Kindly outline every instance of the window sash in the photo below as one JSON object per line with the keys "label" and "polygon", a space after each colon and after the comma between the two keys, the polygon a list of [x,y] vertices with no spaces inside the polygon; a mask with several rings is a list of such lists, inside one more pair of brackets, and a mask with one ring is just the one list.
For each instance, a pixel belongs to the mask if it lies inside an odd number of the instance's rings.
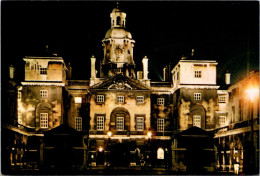
{"label": "window sash", "polygon": [[22,124],[22,113],[18,113],[18,120],[17,118],[18,124]]}
{"label": "window sash", "polygon": [[144,117],[137,117],[136,120],[136,130],[139,131],[143,131],[144,129]]}
{"label": "window sash", "polygon": [[193,118],[193,126],[195,126],[201,128],[201,116],[199,115],[194,115]]}
{"label": "window sash", "polygon": [[97,102],[104,102],[104,95],[97,95]]}
{"label": "window sash", "polygon": [[201,78],[201,71],[198,71],[198,70],[194,72],[195,74],[194,73],[195,78]]}
{"label": "window sash", "polygon": [[157,98],[157,105],[164,105],[164,98]]}
{"label": "window sash", "polygon": [[194,93],[194,100],[201,100],[201,93]]}
{"label": "window sash", "polygon": [[48,128],[48,113],[40,113],[40,127],[43,128]]}
{"label": "window sash", "polygon": [[137,96],[136,98],[136,102],[139,103],[144,103],[144,96]]}
{"label": "window sash", "polygon": [[40,96],[43,98],[48,98],[48,90],[40,90]]}
{"label": "window sash", "polygon": [[220,95],[219,98],[219,103],[225,103],[226,101],[226,96],[224,95]]}
{"label": "window sash", "polygon": [[219,116],[219,122],[220,126],[225,126],[226,122],[226,116]]}
{"label": "window sash", "polygon": [[97,116],[97,130],[103,131],[104,129],[104,116]]}
{"label": "window sash", "polygon": [[124,96],[117,96],[117,102],[120,103],[124,103]]}
{"label": "window sash", "polygon": [[18,92],[17,97],[19,101],[20,101],[22,97],[22,93],[19,91]]}
{"label": "window sash", "polygon": [[40,74],[47,74],[47,68],[40,68]]}
{"label": "window sash", "polygon": [[75,120],[75,129],[78,131],[82,131],[82,118],[80,117],[76,117]]}
{"label": "window sash", "polygon": [[123,131],[124,129],[124,117],[117,117],[116,129],[119,131]]}
{"label": "window sash", "polygon": [[157,120],[157,131],[159,132],[163,132],[164,130],[164,119],[160,118],[158,119]]}

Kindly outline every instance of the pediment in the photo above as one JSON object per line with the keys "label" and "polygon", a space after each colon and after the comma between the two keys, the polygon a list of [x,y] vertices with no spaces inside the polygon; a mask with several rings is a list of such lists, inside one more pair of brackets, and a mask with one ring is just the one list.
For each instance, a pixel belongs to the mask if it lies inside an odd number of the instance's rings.
{"label": "pediment", "polygon": [[95,90],[95,89],[110,90],[119,90],[117,91],[124,90],[150,90],[149,87],[148,87],[142,83],[138,80],[130,78],[126,76],[119,74],[112,77],[108,78],[102,82],[98,84],[92,86],[90,89]]}

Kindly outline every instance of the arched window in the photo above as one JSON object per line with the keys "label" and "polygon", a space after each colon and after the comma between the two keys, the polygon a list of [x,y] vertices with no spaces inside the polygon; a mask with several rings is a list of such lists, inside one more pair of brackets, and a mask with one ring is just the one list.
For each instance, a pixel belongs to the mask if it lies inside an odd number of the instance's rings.
{"label": "arched window", "polygon": [[117,25],[120,25],[120,22],[121,20],[119,16],[117,18]]}
{"label": "arched window", "polygon": [[158,148],[157,153],[157,159],[164,159],[164,150],[162,148]]}

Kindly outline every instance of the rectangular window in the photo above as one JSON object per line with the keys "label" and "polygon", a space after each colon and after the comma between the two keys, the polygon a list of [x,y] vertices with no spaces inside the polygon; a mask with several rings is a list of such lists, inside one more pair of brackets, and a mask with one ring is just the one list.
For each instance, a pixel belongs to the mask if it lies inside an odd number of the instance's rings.
{"label": "rectangular window", "polygon": [[137,117],[136,120],[136,130],[139,131],[143,131],[144,129],[144,117]]}
{"label": "rectangular window", "polygon": [[136,98],[136,102],[142,104],[140,103],[144,103],[144,96],[137,96]]}
{"label": "rectangular window", "polygon": [[164,105],[164,98],[157,98],[157,105]]}
{"label": "rectangular window", "polygon": [[157,120],[157,131],[160,132],[164,132],[164,119],[160,118],[158,119]]}
{"label": "rectangular window", "polygon": [[194,115],[193,118],[193,126],[195,126],[201,128],[201,116],[199,115]]}
{"label": "rectangular window", "polygon": [[97,130],[102,131],[104,130],[104,116],[97,116]]}
{"label": "rectangular window", "polygon": [[117,117],[116,120],[116,129],[119,131],[123,131],[124,129],[124,117]]}
{"label": "rectangular window", "polygon": [[124,96],[117,96],[117,102],[120,103],[124,103]]}
{"label": "rectangular window", "polygon": [[18,101],[21,101],[22,95],[22,94],[19,90],[18,92],[18,96],[17,94]]}
{"label": "rectangular window", "polygon": [[78,131],[82,131],[82,118],[80,117],[76,117],[75,120],[75,129]]}
{"label": "rectangular window", "polygon": [[82,97],[75,97],[74,99],[76,104],[81,104],[82,102]]}
{"label": "rectangular window", "polygon": [[97,102],[100,103],[104,102],[104,95],[97,95]]}
{"label": "rectangular window", "polygon": [[219,116],[219,123],[221,127],[224,126],[225,126],[226,122],[226,116]]}
{"label": "rectangular window", "polygon": [[201,93],[194,93],[194,100],[201,100]]}
{"label": "rectangular window", "polygon": [[195,71],[195,75],[194,73],[195,78],[201,78],[201,71]]}
{"label": "rectangular window", "polygon": [[18,124],[22,124],[22,113],[18,113]]}
{"label": "rectangular window", "polygon": [[226,103],[226,96],[224,95],[219,95],[219,103]]}
{"label": "rectangular window", "polygon": [[40,90],[40,96],[43,98],[48,98],[48,90]]}
{"label": "rectangular window", "polygon": [[47,74],[47,68],[40,68],[40,74],[45,74],[43,75]]}
{"label": "rectangular window", "polygon": [[43,128],[48,128],[48,113],[40,113],[40,127]]}

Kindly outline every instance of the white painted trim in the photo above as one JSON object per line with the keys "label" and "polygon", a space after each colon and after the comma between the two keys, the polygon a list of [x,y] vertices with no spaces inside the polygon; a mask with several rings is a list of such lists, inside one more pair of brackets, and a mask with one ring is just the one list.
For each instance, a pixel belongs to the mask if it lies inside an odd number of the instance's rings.
{"label": "white painted trim", "polygon": [[65,85],[65,83],[59,83],[55,82],[51,83],[43,82],[21,82],[22,85],[26,85],[37,86],[60,86],[64,87]]}
{"label": "white painted trim", "polygon": [[[113,139],[148,139],[147,135],[129,135],[131,136],[123,135],[114,135],[111,137],[109,138]],[[95,135],[91,134],[90,133],[89,138],[94,139],[96,138],[101,139],[108,139],[109,137],[106,135]],[[153,136],[152,139],[168,140],[172,139],[171,138],[170,136]]]}
{"label": "white painted trim", "polygon": [[178,85],[178,88],[182,88],[193,89],[218,89],[220,86],[211,85],[213,86],[209,85]]}

